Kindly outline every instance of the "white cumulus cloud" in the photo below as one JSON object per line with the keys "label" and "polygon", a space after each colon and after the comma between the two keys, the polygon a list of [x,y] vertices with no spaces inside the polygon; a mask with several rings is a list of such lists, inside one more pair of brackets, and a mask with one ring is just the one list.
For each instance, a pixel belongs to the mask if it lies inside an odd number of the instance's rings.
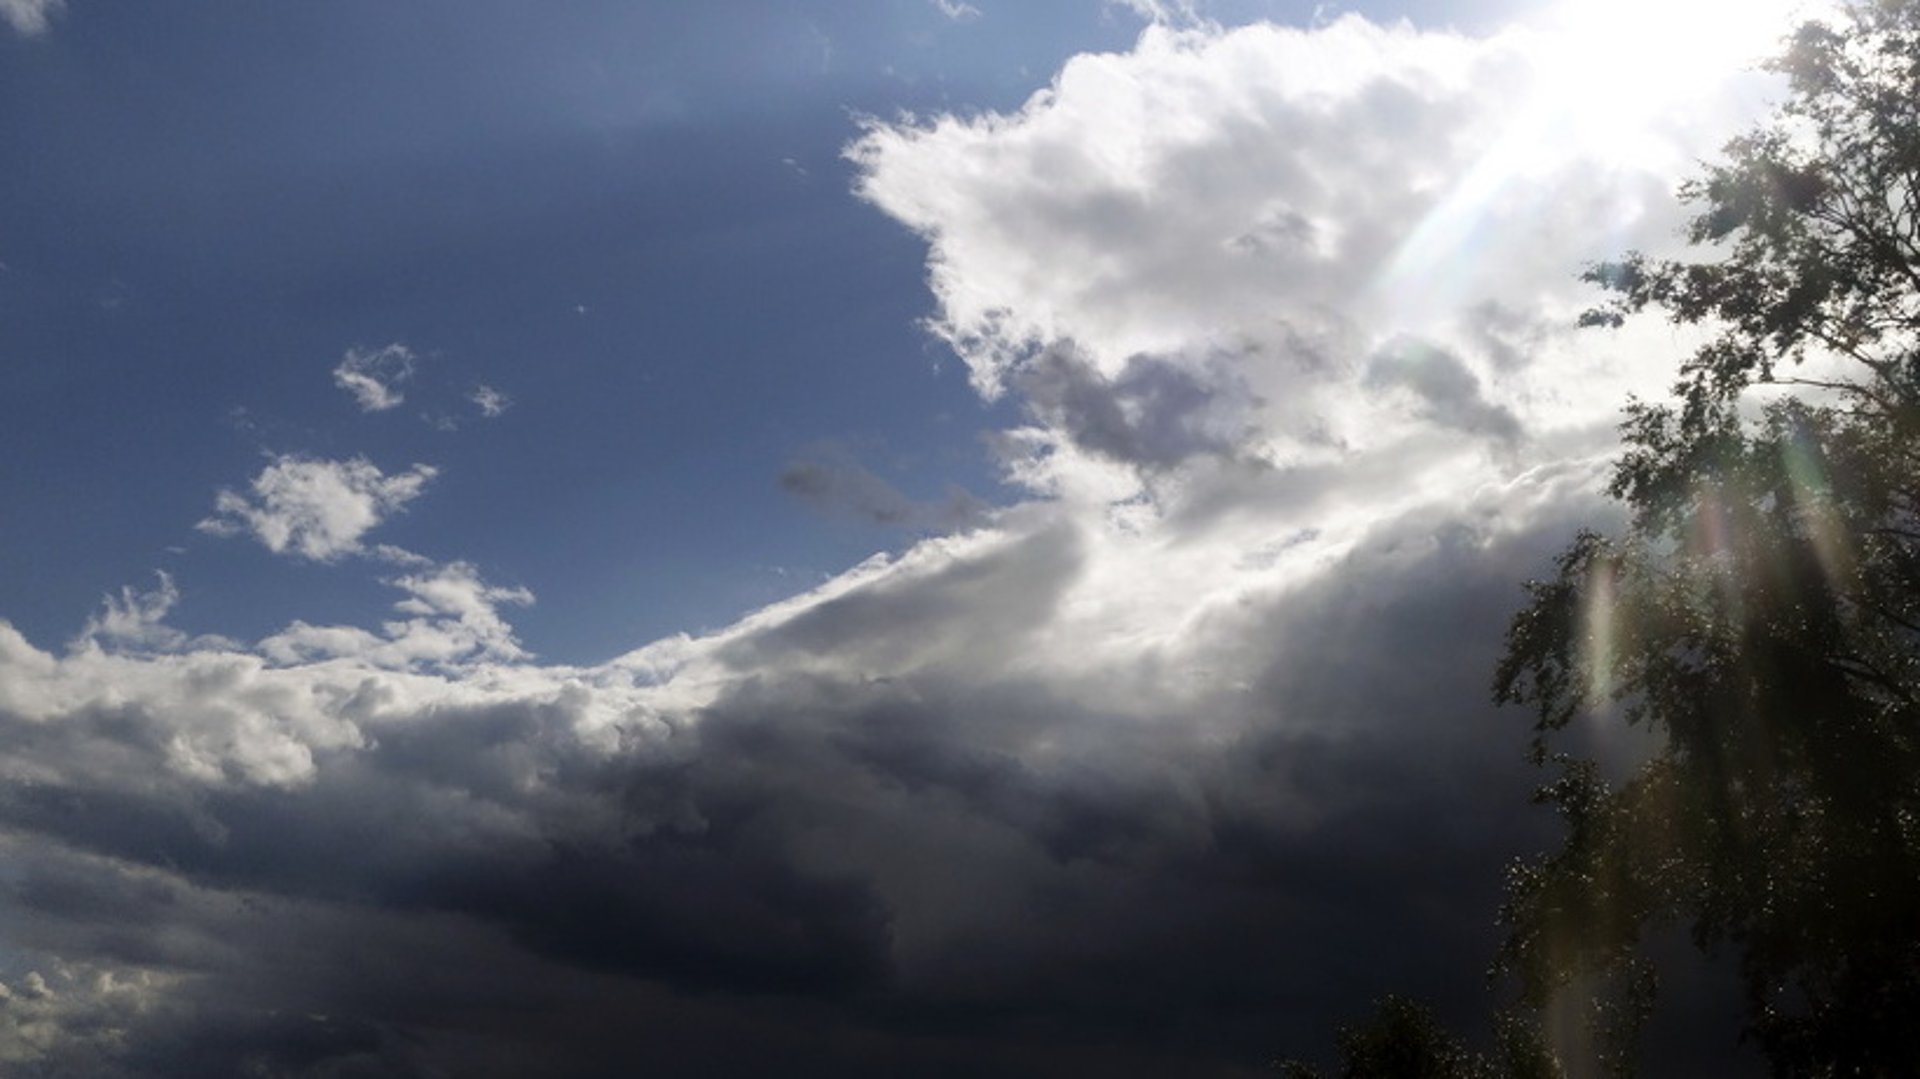
{"label": "white cumulus cloud", "polygon": [[344,659],[384,669],[409,669],[423,665],[446,666],[485,661],[530,659],[499,610],[502,604],[527,605],[535,600],[530,590],[489,585],[471,563],[455,562],[440,566],[427,565],[414,572],[388,582],[409,595],[394,606],[405,617],[384,622],[378,634],[357,627],[315,626],[299,621],[260,642],[258,652],[277,663],[293,665],[327,659]]}
{"label": "white cumulus cloud", "polygon": [[362,551],[361,537],[419,496],[438,470],[422,463],[389,475],[364,458],[330,460],[279,454],[255,477],[246,493],[223,489],[216,495],[216,513],[198,523],[199,530],[224,537],[247,532],[272,551],[318,561],[330,561]]}
{"label": "white cumulus cloud", "polygon": [[[1675,242],[1674,168],[1704,157],[1757,113],[1759,77],[1732,72],[1695,86],[1627,154],[1555,80],[1556,37],[1520,27],[1484,38],[1345,17],[1319,28],[1149,26],[1131,52],[1075,56],[1047,88],[1016,111],[874,123],[848,150],[863,198],[924,236],[937,311],[928,325],[963,358],[980,393],[1024,400],[1037,422],[1002,439],[1012,477],[1044,492],[1115,501],[1142,493],[1129,468],[1155,471],[1161,495],[1180,485],[1168,469],[1196,454],[1282,469],[1384,453],[1441,427],[1468,436],[1445,444],[1468,456],[1578,427],[1607,427],[1619,399],[1664,385],[1670,337],[1645,350],[1570,332],[1576,312],[1592,299],[1574,278],[1583,263],[1636,247],[1670,250]],[[1467,484],[1487,476],[1478,466],[1455,472]],[[1581,393],[1566,392],[1568,371],[1581,371]]]}

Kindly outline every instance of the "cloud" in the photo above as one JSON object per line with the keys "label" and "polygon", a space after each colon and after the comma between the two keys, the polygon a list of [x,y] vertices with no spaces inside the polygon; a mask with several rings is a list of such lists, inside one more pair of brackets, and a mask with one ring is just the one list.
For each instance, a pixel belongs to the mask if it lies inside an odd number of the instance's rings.
{"label": "cloud", "polygon": [[223,536],[250,533],[271,551],[323,562],[362,552],[361,537],[419,496],[438,470],[419,463],[403,472],[389,475],[364,458],[330,460],[277,454],[250,485],[250,495],[224,489],[216,497],[216,513],[195,525],[202,532]]}
{"label": "cloud", "polygon": [[962,0],[928,0],[941,15],[954,22],[964,22],[978,19],[981,15],[980,9]]}
{"label": "cloud", "polygon": [[61,13],[65,6],[65,0],[0,0],[0,18],[4,18],[16,32],[24,36],[37,36],[47,30],[53,17]]}
{"label": "cloud", "polygon": [[476,387],[469,397],[469,401],[475,406],[484,418],[495,418],[503,414],[513,403],[512,398],[500,391],[488,385],[483,384]]}
{"label": "cloud", "polygon": [[1124,8],[1152,24],[1189,24],[1198,21],[1197,0],[1106,0],[1107,8]]}
{"label": "cloud", "polygon": [[157,572],[158,587],[150,592],[139,592],[130,587],[123,587],[118,596],[110,595],[103,598],[103,610],[88,620],[79,637],[79,641],[108,642],[115,646],[137,649],[148,648],[157,651],[176,651],[185,639],[184,635],[164,624],[164,618],[179,600],[179,591],[171,576],[164,572]]}
{"label": "cloud", "polygon": [[1069,342],[1052,345],[1023,365],[1014,379],[1023,401],[1050,428],[1091,453],[1147,469],[1165,469],[1202,454],[1233,455],[1254,429],[1247,412],[1256,404],[1245,392],[1229,358],[1201,369],[1147,355],[1129,356],[1117,374],[1109,377]]}
{"label": "cloud", "polygon": [[[1283,468],[1384,449],[1407,436],[1408,393],[1422,418],[1507,441],[1604,422],[1627,393],[1663,385],[1670,340],[1640,352],[1536,327],[1570,325],[1586,298],[1571,269],[1635,244],[1665,251],[1676,243],[1670,164],[1698,159],[1754,114],[1752,83],[1733,79],[1686,100],[1683,121],[1655,129],[1664,151],[1624,154],[1576,108],[1515,103],[1569,101],[1554,81],[1555,38],[1525,26],[1481,38],[1372,23],[1351,14],[1316,29],[1150,25],[1131,52],[1074,57],[1047,88],[1012,112],[874,121],[848,149],[862,197],[924,237],[937,310],[928,327],[960,355],[982,395],[1016,394],[1038,421],[1002,441],[1012,478],[1044,493],[1112,501],[1141,493],[1120,463],[1163,487],[1171,463],[1222,453]],[[1442,358],[1416,370],[1393,359],[1396,340],[1421,340]],[[1570,369],[1582,370],[1581,394],[1563,392]]]}
{"label": "cloud", "polygon": [[276,663],[292,665],[326,659],[348,659],[380,668],[407,669],[425,664],[447,666],[482,660],[521,660],[531,658],[520,645],[498,608],[503,604],[530,605],[534,594],[523,588],[508,588],[487,584],[472,564],[460,561],[438,566],[412,555],[408,564],[421,567],[419,572],[392,579],[387,583],[409,595],[395,604],[395,611],[410,617],[385,622],[378,634],[352,627],[316,626],[299,621],[260,642],[258,652]]}
{"label": "cloud", "polygon": [[416,357],[405,345],[394,343],[378,349],[349,348],[333,371],[334,383],[352,396],[363,412],[386,411],[398,406],[405,400],[398,386],[412,378]]}
{"label": "cloud", "polygon": [[191,637],[166,624],[165,618],[180,599],[180,592],[171,575],[163,571],[155,571],[158,583],[154,590],[143,592],[124,586],[118,594],[103,597],[102,609],[89,619],[72,644],[73,648],[112,649],[135,652],[178,652],[200,647],[233,648],[234,642],[218,636]]}
{"label": "cloud", "polygon": [[912,499],[856,461],[844,448],[825,444],[788,464],[778,478],[782,489],[827,513],[842,513],[871,524],[933,532],[950,531],[982,522],[988,510],[986,503],[962,489],[952,488],[941,500],[925,502]]}
{"label": "cloud", "polygon": [[[289,1071],[355,1062],[379,1072],[515,1074],[538,1060],[570,1073],[699,1057],[716,1039],[744,1075],[785,1057],[880,1074],[945,1062],[1018,1075],[1131,1057],[1118,1074],[1156,1074],[1182,1058],[1205,1072],[1261,1058],[1302,993],[1355,1009],[1378,987],[1340,971],[1360,935],[1386,954],[1447,956],[1461,974],[1438,985],[1471,990],[1487,931],[1421,909],[1489,909],[1501,859],[1529,835],[1512,820],[1529,778],[1483,703],[1444,723],[1401,725],[1433,698],[1473,701],[1514,590],[1512,566],[1545,560],[1535,520],[1488,501],[1457,514],[1421,514],[1377,528],[1329,576],[1184,597],[1176,636],[1137,632],[1176,613],[1095,609],[1112,570],[1135,574],[1162,560],[1155,538],[1105,536],[1060,507],[1028,507],[1004,526],[929,542],[707,638],[659,645],[594,668],[543,667],[498,649],[449,666],[423,654],[400,666],[370,648],[291,648],[315,628],[295,627],[254,647],[44,653],[0,626],[0,838],[10,837],[10,943],[59,995],[18,1014],[45,1033],[14,1052],[103,1074],[227,1069],[251,1054]],[[409,617],[456,626],[493,626],[501,594],[456,567],[396,579]],[[1170,1020],[1205,1047],[1175,1056],[1156,1032]],[[1434,985],[1423,963],[1384,965]],[[1433,640],[1473,640],[1472,655]]]}
{"label": "cloud", "polygon": [[1443,348],[1412,338],[1392,340],[1369,359],[1365,381],[1366,386],[1404,390],[1419,402],[1421,415],[1439,424],[1465,432],[1482,434],[1508,444],[1521,437],[1521,421],[1508,409],[1485,400],[1480,379],[1459,356]]}
{"label": "cloud", "polygon": [[1015,114],[873,126],[848,152],[862,171],[860,194],[927,237],[939,313],[932,328],[957,347],[984,392],[998,392],[1018,364],[1049,343],[1070,339],[1107,372],[1138,354],[1168,354],[1199,340],[1231,344],[1238,335],[1271,340],[1276,321],[1311,334],[1362,296],[1373,266],[1385,260],[1433,199],[1429,172],[1462,170],[1495,96],[1521,80],[1467,39],[1384,28],[1350,18],[1317,33],[1261,25],[1218,34],[1150,28],[1130,54],[1075,57],[1048,88]]}

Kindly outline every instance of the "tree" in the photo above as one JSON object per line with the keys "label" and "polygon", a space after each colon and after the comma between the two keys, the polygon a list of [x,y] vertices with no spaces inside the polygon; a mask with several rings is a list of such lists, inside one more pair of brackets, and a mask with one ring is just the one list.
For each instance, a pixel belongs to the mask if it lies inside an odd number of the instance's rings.
{"label": "tree", "polygon": [[[1475,1053],[1444,1027],[1425,1007],[1405,997],[1387,996],[1376,1003],[1374,1015],[1364,1023],[1340,1029],[1337,1040],[1341,1061],[1339,1079],[1560,1079],[1562,1073],[1534,1026],[1518,1015],[1505,1014],[1496,1021],[1494,1045],[1490,1054]],[[1321,1079],[1319,1070],[1297,1061],[1285,1061],[1278,1066],[1285,1079]]]}
{"label": "tree", "polygon": [[[1580,535],[1512,623],[1494,697],[1534,708],[1533,759],[1555,773],[1537,797],[1564,816],[1567,837],[1558,851],[1513,869],[1503,918],[1510,934],[1499,960],[1536,1008],[1580,985],[1612,985],[1602,1003],[1630,1035],[1652,998],[1644,935],[1658,924],[1687,923],[1700,946],[1733,950],[1744,980],[1749,1028],[1780,1075],[1920,1075],[1920,797],[1920,0],[1855,0],[1837,26],[1807,23],[1774,65],[1789,78],[1790,99],[1769,123],[1728,145],[1726,160],[1681,190],[1700,209],[1689,230],[1701,260],[1657,261],[1635,255],[1588,271],[1612,298],[1583,321],[1608,326],[1647,310],[1712,334],[1683,365],[1672,402],[1630,404],[1611,491],[1631,512],[1622,536]],[[1616,774],[1567,748],[1572,733],[1585,723],[1641,725],[1658,737],[1648,758]]]}

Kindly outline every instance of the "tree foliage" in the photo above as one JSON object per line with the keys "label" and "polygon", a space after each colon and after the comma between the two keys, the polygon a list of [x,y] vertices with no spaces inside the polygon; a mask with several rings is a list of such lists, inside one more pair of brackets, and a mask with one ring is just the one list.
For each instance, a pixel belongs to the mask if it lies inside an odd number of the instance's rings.
{"label": "tree foliage", "polygon": [[[1920,750],[1920,0],[1860,0],[1837,27],[1813,22],[1796,32],[1776,66],[1789,78],[1790,99],[1770,123],[1730,144],[1725,161],[1682,190],[1698,209],[1689,231],[1700,260],[1629,258],[1588,272],[1612,297],[1585,321],[1612,326],[1646,310],[1708,330],[1710,339],[1683,364],[1672,402],[1631,404],[1611,491],[1631,512],[1622,536],[1580,535],[1512,624],[1494,695],[1535,710],[1534,759],[1555,773],[1538,795],[1565,818],[1567,837],[1557,852],[1514,868],[1504,918],[1511,934],[1500,958],[1535,1007],[1595,980],[1630,990],[1611,999],[1619,1029],[1630,1033],[1651,999],[1644,936],[1655,925],[1685,923],[1703,948],[1728,947],[1740,961],[1750,1028],[1780,1075],[1920,1075]],[[1624,775],[1564,749],[1578,727],[1616,722],[1651,728],[1658,748]]]}
{"label": "tree foliage", "polygon": [[[1494,1028],[1494,1043],[1489,1053],[1475,1052],[1449,1031],[1425,1007],[1403,996],[1387,996],[1376,1003],[1374,1015],[1365,1022],[1340,1029],[1337,1040],[1341,1061],[1338,1079],[1561,1079],[1562,1072],[1535,1026],[1522,1016],[1510,1013],[1500,1016]],[[1279,1065],[1284,1079],[1321,1079],[1318,1069],[1290,1060]]]}

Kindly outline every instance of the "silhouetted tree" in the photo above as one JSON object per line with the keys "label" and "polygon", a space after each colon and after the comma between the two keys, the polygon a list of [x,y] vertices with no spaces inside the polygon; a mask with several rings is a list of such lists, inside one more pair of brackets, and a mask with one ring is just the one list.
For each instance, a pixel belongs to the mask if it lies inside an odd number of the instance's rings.
{"label": "silhouetted tree", "polygon": [[[1367,1022],[1339,1030],[1340,1079],[1559,1079],[1561,1071],[1532,1024],[1517,1015],[1503,1015],[1496,1024],[1494,1045],[1490,1054],[1475,1053],[1437,1021],[1427,1008],[1402,996],[1388,996],[1377,1002],[1375,1013]],[[1279,1065],[1284,1079],[1321,1079],[1319,1070],[1294,1060]]]}
{"label": "silhouetted tree", "polygon": [[[1611,490],[1632,512],[1623,536],[1580,535],[1512,624],[1494,695],[1536,709],[1535,761],[1556,771],[1538,797],[1565,817],[1567,836],[1559,851],[1513,870],[1504,917],[1511,934],[1500,958],[1533,1006],[1601,983],[1615,1070],[1631,1069],[1623,1046],[1652,1000],[1642,935],[1660,923],[1687,923],[1701,947],[1732,949],[1744,978],[1750,1029],[1780,1075],[1920,1075],[1920,472],[1920,0],[1858,0],[1837,27],[1812,22],[1796,32],[1776,66],[1790,78],[1790,100],[1769,124],[1729,144],[1726,161],[1682,190],[1700,208],[1689,237],[1708,252],[1704,261],[1655,261],[1636,256],[1588,272],[1613,298],[1585,321],[1612,325],[1648,308],[1712,334],[1682,367],[1672,403],[1632,403]],[[1640,724],[1658,736],[1646,760],[1615,772],[1568,752],[1565,732],[1583,724]]]}

